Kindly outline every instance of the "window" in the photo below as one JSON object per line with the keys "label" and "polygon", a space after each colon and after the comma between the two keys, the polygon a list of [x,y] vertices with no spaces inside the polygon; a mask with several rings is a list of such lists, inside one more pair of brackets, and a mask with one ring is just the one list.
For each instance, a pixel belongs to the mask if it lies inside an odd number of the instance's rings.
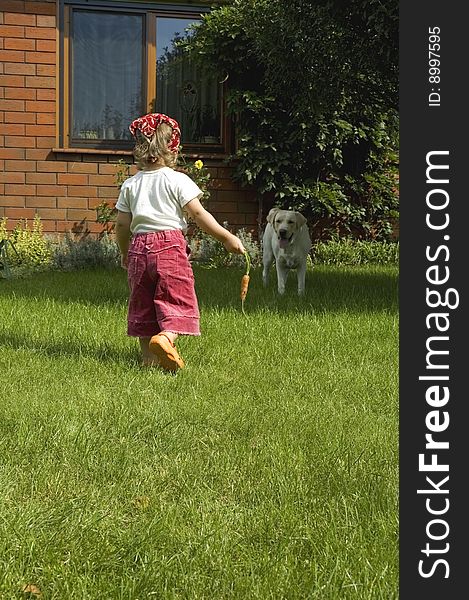
{"label": "window", "polygon": [[132,148],[132,140],[128,126],[133,119],[148,112],[164,112],[180,122],[184,151],[226,151],[227,129],[224,122],[222,85],[200,72],[177,45],[177,41],[191,35],[190,26],[198,21],[204,9],[174,5],[147,3],[143,5],[119,2],[101,2],[95,6],[82,0],[72,1],[62,0],[63,23],[61,45],[62,70],[61,92],[61,125],[59,141],[61,147],[117,150]]}

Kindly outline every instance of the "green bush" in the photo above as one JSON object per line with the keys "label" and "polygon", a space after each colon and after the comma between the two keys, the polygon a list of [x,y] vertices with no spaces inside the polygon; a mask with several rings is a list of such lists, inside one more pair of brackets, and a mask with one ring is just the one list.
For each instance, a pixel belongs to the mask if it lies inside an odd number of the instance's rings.
{"label": "green bush", "polygon": [[178,43],[199,65],[226,82],[228,111],[232,115],[237,133],[235,176],[242,184],[253,185],[259,193],[273,193],[279,206],[303,211],[308,218],[319,218],[328,223],[331,231],[349,232],[366,239],[388,240],[392,229],[388,223],[398,216],[397,176],[398,122],[398,4],[393,0],[349,0],[234,0],[206,14],[191,36]]}
{"label": "green bush", "polygon": [[[228,253],[222,244],[198,228],[195,233],[189,239],[189,246],[191,250],[191,258],[193,261],[210,268],[225,267],[245,267],[245,259],[244,255]],[[258,266],[261,262],[262,257],[260,244],[253,237],[251,233],[242,228],[235,232],[242,242],[250,257],[252,267]],[[224,221],[223,226],[229,230],[229,224]]]}
{"label": "green bush", "polygon": [[397,265],[399,262],[399,243],[395,242],[385,242],[361,240],[355,240],[347,238],[340,240],[330,240],[326,242],[318,242],[313,245],[312,252],[312,257],[313,263],[319,264],[340,265],[388,264],[393,264]]}
{"label": "green bush", "polygon": [[0,219],[0,240],[6,240],[11,243],[7,245],[7,254],[6,259],[11,270],[11,276],[16,277],[21,277],[32,273],[49,269],[52,261],[52,242],[44,237],[42,223],[39,216],[36,214],[31,227],[26,219],[20,220],[12,232],[7,232],[7,218]]}
{"label": "green bush", "polygon": [[53,268],[64,271],[70,271],[94,268],[101,268],[112,269],[120,266],[120,254],[119,249],[115,241],[113,241],[106,232],[98,239],[88,237],[78,240],[74,240],[70,235],[66,235],[64,239],[55,247],[52,259]]}

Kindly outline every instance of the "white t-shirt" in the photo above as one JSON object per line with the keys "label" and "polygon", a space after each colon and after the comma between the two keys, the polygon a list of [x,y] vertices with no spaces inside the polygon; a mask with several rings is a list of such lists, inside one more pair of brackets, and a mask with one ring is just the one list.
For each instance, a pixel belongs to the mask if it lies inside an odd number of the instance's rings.
{"label": "white t-shirt", "polygon": [[163,167],[155,170],[140,171],[122,184],[116,207],[119,211],[132,213],[132,219],[130,227],[132,234],[175,229],[186,231],[187,225],[182,208],[194,198],[200,198],[203,193],[194,181],[184,173],[176,171],[169,167]]}

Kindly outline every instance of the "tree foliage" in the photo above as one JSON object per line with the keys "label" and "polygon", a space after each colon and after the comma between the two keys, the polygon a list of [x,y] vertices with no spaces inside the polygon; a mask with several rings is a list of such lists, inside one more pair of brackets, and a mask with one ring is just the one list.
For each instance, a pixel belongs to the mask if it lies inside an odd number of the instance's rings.
{"label": "tree foliage", "polygon": [[279,204],[297,209],[317,218],[327,218],[332,228],[353,230],[366,237],[386,238],[390,231],[390,220],[397,215],[396,173],[398,120],[397,116],[398,98],[398,3],[394,0],[235,0],[206,14],[182,47],[201,65],[227,83],[228,90],[228,108],[235,121],[237,130],[236,176],[243,184],[253,184],[261,193],[273,192]]}

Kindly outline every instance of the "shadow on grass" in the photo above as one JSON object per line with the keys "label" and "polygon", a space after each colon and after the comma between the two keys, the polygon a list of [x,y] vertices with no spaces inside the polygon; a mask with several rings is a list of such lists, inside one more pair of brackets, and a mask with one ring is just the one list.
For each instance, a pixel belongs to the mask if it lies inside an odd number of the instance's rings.
{"label": "shadow on grass", "polygon": [[[297,294],[297,281],[295,271],[289,274],[285,293],[282,297],[276,292],[277,281],[275,269],[271,269],[268,287],[263,286],[261,269],[256,269],[252,274],[245,306],[246,312],[267,311],[292,314],[297,313],[339,312],[348,311],[362,313],[381,311],[398,312],[398,276],[397,269],[388,267],[375,268],[371,267],[329,267],[321,266],[307,272],[305,293],[301,298]],[[196,285],[201,311],[205,308],[214,309],[232,308],[236,310],[242,310],[239,293],[242,270],[231,270],[222,281],[211,270],[199,269],[196,275]]]}
{"label": "shadow on grass", "polygon": [[[251,312],[268,310],[287,313],[304,312],[336,312],[347,310],[358,312],[367,312],[387,310],[395,312],[398,308],[398,268],[386,267],[338,267],[321,265],[307,272],[305,296],[299,298],[296,291],[296,272],[291,272],[288,279],[286,293],[282,298],[276,292],[276,274],[273,267],[270,273],[270,282],[267,288],[263,287],[260,267],[253,270],[245,307]],[[128,297],[126,273],[120,270],[107,271],[90,271],[67,273],[41,273],[29,279],[0,281],[0,297],[46,298],[68,303],[73,302],[91,305],[126,304]],[[228,309],[241,310],[239,294],[242,268],[209,269],[194,266],[197,293],[201,309]]]}
{"label": "shadow on grass", "polygon": [[74,345],[67,341],[55,341],[33,340],[30,336],[10,332],[6,333],[0,332],[0,347],[11,348],[15,350],[23,350],[52,358],[68,358],[87,357],[101,362],[114,363],[122,365],[126,365],[134,368],[140,366],[139,357],[137,350],[125,349],[118,351],[110,346],[104,345],[95,346],[83,344],[79,344]]}

